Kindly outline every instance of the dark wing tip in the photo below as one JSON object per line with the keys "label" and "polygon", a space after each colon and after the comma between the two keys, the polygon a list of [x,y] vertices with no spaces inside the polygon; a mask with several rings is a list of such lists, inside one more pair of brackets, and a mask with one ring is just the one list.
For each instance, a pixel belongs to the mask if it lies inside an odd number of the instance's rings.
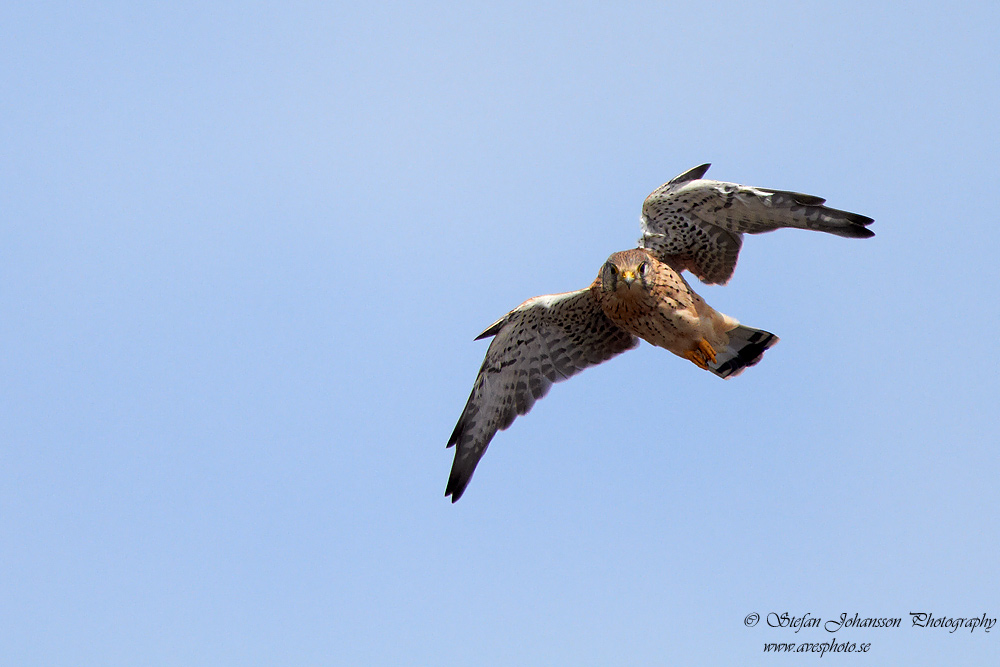
{"label": "dark wing tip", "polygon": [[[463,452],[461,447],[456,447],[455,456],[444,496],[451,496],[452,503],[456,502],[463,494],[471,478],[481,456],[468,451]],[[459,444],[466,430],[467,421],[463,413],[448,441],[448,448]]]}
{"label": "dark wing tip", "polygon": [[456,460],[456,464],[453,468],[446,487],[445,497],[451,496],[451,502],[454,503],[460,499],[468,485],[472,475],[472,470],[466,471],[464,467],[460,468]]}
{"label": "dark wing tip", "polygon": [[503,320],[492,325],[476,337],[475,338],[476,341],[491,337],[497,334],[504,324]]}
{"label": "dark wing tip", "polygon": [[479,340],[493,336],[497,334],[509,320],[511,313],[507,313],[493,323],[473,340]]}
{"label": "dark wing tip", "polygon": [[689,170],[668,181],[668,185],[676,184],[699,179],[703,177],[710,167],[712,163],[705,163]]}
{"label": "dark wing tip", "polygon": [[873,223],[874,219],[870,217],[858,214],[846,212],[840,212],[850,224],[841,228],[843,233],[840,235],[850,238],[869,238],[875,236],[874,232],[866,227]]}
{"label": "dark wing tip", "polygon": [[450,448],[458,443],[460,439],[462,432],[464,429],[464,419],[460,418],[447,443],[446,448]]}
{"label": "dark wing tip", "polygon": [[841,217],[851,223],[862,226],[862,227],[870,225],[874,222],[873,218],[868,216],[839,209],[824,207],[825,211],[831,214]]}

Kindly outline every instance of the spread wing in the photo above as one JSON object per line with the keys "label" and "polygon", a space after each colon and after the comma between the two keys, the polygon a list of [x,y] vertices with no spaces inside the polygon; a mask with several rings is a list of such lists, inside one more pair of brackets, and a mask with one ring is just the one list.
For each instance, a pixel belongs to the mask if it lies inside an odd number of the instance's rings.
{"label": "spread wing", "polygon": [[824,206],[824,198],[793,192],[754,187],[703,179],[710,165],[705,164],[688,171],[656,189],[644,202],[641,215],[642,235],[639,244],[678,269],[687,269],[707,284],[725,284],[732,276],[741,246],[743,233],[756,234],[786,227],[816,230],[851,238],[866,238],[875,235],[866,227],[873,222],[872,218]]}
{"label": "spread wing", "polygon": [[566,379],[587,367],[598,364],[638,345],[639,340],[616,325],[605,315],[587,288],[575,292],[531,298],[493,324],[476,339],[494,336],[466,405],[447,446],[457,445],[453,466],[446,490],[454,502],[460,498],[470,480],[476,466],[496,432],[508,428],[518,415],[526,414],[537,400],[545,395],[553,383]]}

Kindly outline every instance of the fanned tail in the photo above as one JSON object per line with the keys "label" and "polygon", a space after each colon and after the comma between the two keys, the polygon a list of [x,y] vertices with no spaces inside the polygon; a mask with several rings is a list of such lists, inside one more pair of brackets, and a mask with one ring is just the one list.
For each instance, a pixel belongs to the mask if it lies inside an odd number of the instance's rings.
{"label": "fanned tail", "polygon": [[728,345],[716,353],[716,363],[709,364],[709,370],[718,376],[724,379],[738,375],[745,369],[759,362],[765,351],[777,343],[779,339],[775,334],[741,325],[728,332],[729,340]]}

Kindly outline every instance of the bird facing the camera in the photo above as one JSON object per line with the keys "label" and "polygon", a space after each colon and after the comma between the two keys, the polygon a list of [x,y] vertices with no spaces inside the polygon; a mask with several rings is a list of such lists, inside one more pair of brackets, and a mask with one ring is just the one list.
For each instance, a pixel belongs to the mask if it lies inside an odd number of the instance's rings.
{"label": "bird facing the camera", "polygon": [[554,384],[638,346],[640,338],[684,358],[722,378],[732,377],[759,361],[764,352],[779,340],[772,333],[744,326],[708,306],[679,274],[686,270],[706,284],[724,284],[732,277],[745,234],[759,234],[783,228],[809,229],[849,238],[871,238],[870,217],[825,206],[825,199],[791,191],[754,187],[703,178],[710,165],[704,164],[681,174],[650,193],[642,205],[640,247],[611,255],[590,287],[563,293],[532,297],[494,322],[476,338],[492,338],[468,400],[447,445],[457,450],[445,493],[454,502],[460,498],[494,435],[529,410]]}
{"label": "bird facing the camera", "polygon": [[590,289],[605,314],[622,329],[654,345],[664,348],[706,370],[727,377],[758,361],[763,352],[779,340],[771,333],[740,326],[738,321],[713,309],[691,289],[679,272],[644,249],[637,248],[612,254],[603,266]]}

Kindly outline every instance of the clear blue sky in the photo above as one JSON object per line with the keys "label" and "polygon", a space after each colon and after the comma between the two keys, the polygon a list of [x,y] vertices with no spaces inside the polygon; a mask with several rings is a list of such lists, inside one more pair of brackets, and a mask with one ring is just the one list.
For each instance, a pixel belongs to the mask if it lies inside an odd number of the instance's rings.
{"label": "clear blue sky", "polygon": [[[998,411],[1000,107],[1000,11],[997,4],[888,3],[480,3],[196,3],[7,3],[0,14],[0,663],[12,665],[770,665],[819,659],[763,655],[764,641],[871,642],[867,656],[824,656],[839,664],[988,664],[1000,658],[1000,632],[910,628],[909,613],[1000,617]],[[443,495],[453,453],[444,448],[488,345],[472,338],[528,296],[583,288],[611,252],[635,246],[641,200],[666,179],[708,160],[715,178],[810,193],[875,218],[875,239],[858,241],[788,230],[748,239],[731,285],[699,290],[716,308],[783,338],[759,366],[726,383],[648,344],[560,385],[493,442],[464,498],[454,506]],[[790,631],[742,624],[752,614],[902,616],[899,630]]]}

